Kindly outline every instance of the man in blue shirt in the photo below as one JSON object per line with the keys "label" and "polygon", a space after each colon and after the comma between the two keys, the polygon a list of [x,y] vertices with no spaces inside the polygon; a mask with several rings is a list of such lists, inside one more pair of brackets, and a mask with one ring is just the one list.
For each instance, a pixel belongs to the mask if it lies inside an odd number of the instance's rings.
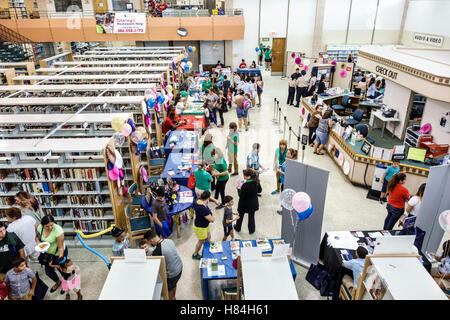
{"label": "man in blue shirt", "polygon": [[247,157],[247,169],[251,170],[258,175],[259,174],[263,172],[260,169],[264,170],[264,168],[259,162],[259,156],[260,144],[258,143],[254,143],[252,147],[252,151]]}
{"label": "man in blue shirt", "polygon": [[382,204],[387,201],[386,200],[386,196],[387,186],[389,181],[393,175],[398,173],[400,172],[399,161],[394,159],[393,161],[392,159],[392,166],[387,167],[383,176],[383,184],[380,196],[380,203]]}
{"label": "man in blue shirt", "polygon": [[[364,266],[365,258],[368,253],[367,249],[361,246],[359,246],[356,251],[356,259],[354,259],[347,261],[343,261],[342,266],[352,270],[353,274],[353,288],[351,291],[352,296],[353,296],[356,290],[358,283],[359,278],[361,273],[362,273]],[[351,286],[351,281],[349,276],[345,275],[342,281],[350,290]]]}

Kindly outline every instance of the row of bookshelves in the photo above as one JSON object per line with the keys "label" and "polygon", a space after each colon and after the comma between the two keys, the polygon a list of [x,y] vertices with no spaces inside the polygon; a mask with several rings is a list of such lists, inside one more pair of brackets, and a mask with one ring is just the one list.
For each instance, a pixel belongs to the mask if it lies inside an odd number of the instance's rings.
{"label": "row of bookshelves", "polygon": [[63,183],[53,182],[28,182],[8,183],[0,182],[0,196],[8,196],[16,194],[18,192],[23,191],[39,195],[43,194],[66,195],[71,194],[75,192],[79,192],[83,194],[87,192],[94,192],[100,194],[103,189],[100,181],[96,180],[91,182],[67,182]]}
{"label": "row of bookshelves", "polygon": [[[52,167],[54,168],[18,169],[14,170],[14,177],[18,180],[46,180],[65,179],[97,180],[100,175],[100,168],[88,168],[84,169],[78,168],[62,168]],[[7,170],[0,170],[0,180],[4,179],[7,175]]]}

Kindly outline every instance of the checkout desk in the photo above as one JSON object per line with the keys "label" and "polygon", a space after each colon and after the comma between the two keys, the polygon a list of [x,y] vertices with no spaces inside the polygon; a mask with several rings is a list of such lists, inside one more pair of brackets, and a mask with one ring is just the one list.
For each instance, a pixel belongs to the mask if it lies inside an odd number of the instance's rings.
{"label": "checkout desk", "polygon": [[[344,140],[337,132],[332,129],[329,134],[327,144],[324,148],[343,173],[353,184],[370,187],[372,183],[376,166],[380,164],[388,166],[392,163],[390,160],[374,158],[369,156],[362,152],[361,148],[364,143],[365,139],[351,143],[351,139]],[[418,185],[426,182],[429,172],[430,166],[424,163],[413,162],[405,159],[400,161],[400,166],[405,169],[408,176],[406,187],[411,191],[416,190]],[[312,112],[313,108],[310,102],[310,98],[302,99],[302,105],[305,109],[305,113],[302,117],[306,117]],[[335,96],[328,98],[330,99],[336,98]],[[325,100],[323,104],[327,104]]]}

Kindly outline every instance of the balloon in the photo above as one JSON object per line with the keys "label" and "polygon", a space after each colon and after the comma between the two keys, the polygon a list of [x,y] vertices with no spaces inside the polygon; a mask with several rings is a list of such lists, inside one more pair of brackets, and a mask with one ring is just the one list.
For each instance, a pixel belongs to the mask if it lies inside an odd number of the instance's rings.
{"label": "balloon", "polygon": [[189,53],[190,52],[192,52],[192,47],[190,45],[188,48]]}
{"label": "balloon", "polygon": [[123,160],[121,154],[120,155],[119,151],[115,150],[115,154],[116,158],[114,165],[118,168],[119,168],[119,169],[123,167]]}
{"label": "balloon", "polygon": [[240,188],[245,182],[245,178],[244,180],[241,176],[239,179],[238,177],[237,184],[237,186]]}
{"label": "balloon", "polygon": [[143,167],[141,168],[141,172],[143,179],[143,180],[146,184],[148,181],[148,177],[146,169]]}
{"label": "balloon", "polygon": [[305,211],[301,212],[296,212],[297,214],[298,219],[301,221],[306,219],[310,217],[313,211],[313,206],[311,203],[310,206]]}
{"label": "balloon", "polygon": [[184,55],[183,54],[179,54],[177,57],[178,62],[182,61],[184,59]]}
{"label": "balloon", "polygon": [[115,132],[113,135],[114,143],[115,147],[121,147],[125,141],[125,136],[120,132]]}
{"label": "balloon", "polygon": [[300,57],[296,57],[298,58],[294,58],[296,59],[294,60],[296,64],[301,64],[301,58]]}
{"label": "balloon", "polygon": [[172,100],[173,99],[173,95],[170,91],[167,95],[169,100]]}
{"label": "balloon", "polygon": [[147,142],[144,138],[143,140],[139,141],[138,146],[138,150],[143,151],[145,151],[147,148]]}
{"label": "balloon", "polygon": [[141,139],[138,137],[137,138],[136,132],[131,135],[131,140],[136,144],[138,144]]}
{"label": "balloon", "polygon": [[259,52],[259,48],[257,46],[255,49],[256,52]]}
{"label": "balloon", "polygon": [[171,86],[170,84],[166,86],[166,91],[169,93],[171,93],[173,90],[172,84]]}
{"label": "balloon", "polygon": [[345,78],[347,74],[346,70],[341,70],[340,72],[340,76],[343,78]]}
{"label": "balloon", "polygon": [[306,71],[308,70],[308,66],[305,65],[304,68],[305,72]]}
{"label": "balloon", "polygon": [[185,72],[186,71],[190,71],[188,70],[190,69],[188,65],[186,64],[184,67]]}
{"label": "balloon", "polygon": [[156,102],[154,98],[149,98],[147,101],[147,106],[151,108],[152,108],[154,107]]}
{"label": "balloon", "polygon": [[332,65],[336,66],[337,62],[336,64],[336,61],[333,60],[331,63]]}
{"label": "balloon", "polygon": [[125,124],[125,121],[120,117],[114,117],[111,122],[111,126],[116,132],[120,132]]}
{"label": "balloon", "polygon": [[133,133],[136,129],[135,125],[132,119],[128,119],[127,122],[131,127]]}
{"label": "balloon", "polygon": [[194,45],[192,48],[192,52],[196,52],[196,47]]}
{"label": "balloon", "polygon": [[131,134],[132,130],[131,126],[127,123],[123,126],[123,127],[121,132],[123,136],[127,137],[128,136]]}
{"label": "balloon", "polygon": [[445,210],[439,215],[439,219],[438,220],[441,227],[444,231],[450,232],[450,210]]}
{"label": "balloon", "polygon": [[157,102],[160,104],[164,103],[165,99],[163,95],[159,95],[157,99]]}
{"label": "balloon", "polygon": [[293,196],[297,193],[292,189],[288,189],[290,188],[283,190],[280,195],[281,205],[288,210],[293,210],[292,201]]}
{"label": "balloon", "polygon": [[107,166],[108,170],[112,170],[114,168],[114,164],[112,162],[108,161],[107,164]]}
{"label": "balloon", "polygon": [[310,199],[309,195],[304,192],[299,192],[295,194],[292,199],[292,207],[298,212],[303,212],[308,209],[311,203],[311,199]]}
{"label": "balloon", "polygon": [[148,128],[150,125],[150,119],[146,113],[144,116],[145,123]]}
{"label": "balloon", "polygon": [[108,176],[110,180],[114,181],[118,179],[119,175],[119,168],[116,166],[114,166],[113,169],[108,171]]}
{"label": "balloon", "polygon": [[120,168],[119,171],[119,177],[122,181],[124,178],[124,173],[122,168]]}
{"label": "balloon", "polygon": [[295,58],[295,54],[294,51],[291,55],[292,58]]}
{"label": "balloon", "polygon": [[190,68],[192,68],[192,62],[190,61],[188,61],[187,64],[189,67]]}
{"label": "balloon", "polygon": [[187,61],[188,61],[186,57],[185,58],[184,57],[182,61],[185,63],[187,63]]}
{"label": "balloon", "polygon": [[140,140],[145,139],[147,136],[147,132],[144,127],[138,127],[136,130],[135,134],[139,139]]}
{"label": "balloon", "polygon": [[309,59],[305,59],[303,63],[305,65],[309,65],[310,64],[310,60]]}

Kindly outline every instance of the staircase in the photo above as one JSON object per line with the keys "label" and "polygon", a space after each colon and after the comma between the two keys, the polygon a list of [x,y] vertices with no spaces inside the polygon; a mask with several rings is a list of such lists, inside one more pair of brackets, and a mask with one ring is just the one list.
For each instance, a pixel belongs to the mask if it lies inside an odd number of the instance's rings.
{"label": "staircase", "polygon": [[29,39],[10,29],[0,24],[0,61],[5,62],[12,62],[31,61],[36,62],[36,58],[33,51],[33,42]]}

